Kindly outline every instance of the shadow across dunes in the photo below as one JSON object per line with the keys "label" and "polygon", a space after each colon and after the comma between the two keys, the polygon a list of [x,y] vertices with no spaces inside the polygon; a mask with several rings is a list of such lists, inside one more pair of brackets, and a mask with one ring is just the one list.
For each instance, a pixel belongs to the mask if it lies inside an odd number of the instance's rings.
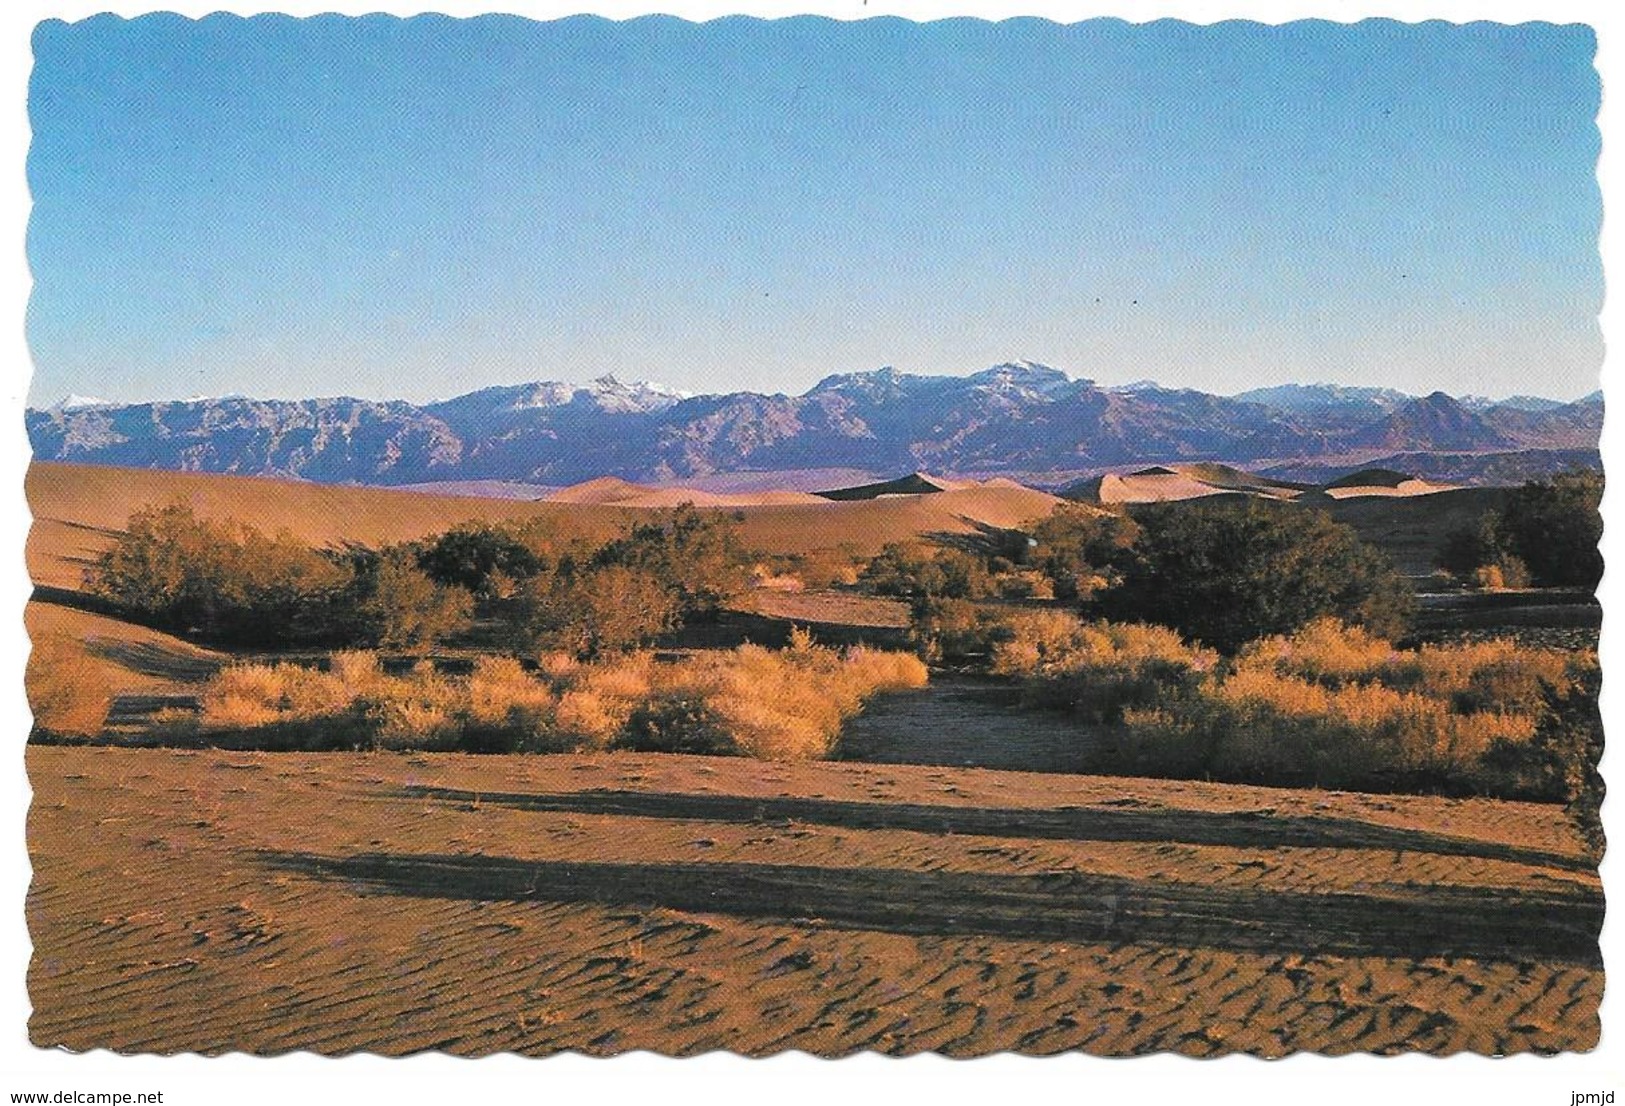
{"label": "shadow across dunes", "polygon": [[406,796],[464,803],[477,801],[537,811],[746,823],[798,822],[864,830],[893,830],[999,837],[1130,842],[1165,842],[1250,848],[1299,847],[1391,850],[1506,861],[1574,871],[1592,871],[1594,866],[1581,857],[1340,818],[1282,816],[1257,812],[1218,813],[1157,807],[1148,809],[1054,808],[997,808],[784,797],[758,797],[614,790],[550,793],[481,792],[429,786],[405,787]]}
{"label": "shadow across dunes", "polygon": [[1414,895],[1303,894],[1068,873],[1013,876],[935,871],[723,863],[583,863],[481,856],[371,853],[339,858],[299,853],[262,853],[260,858],[276,869],[350,884],[355,891],[476,901],[588,902],[793,921],[816,925],[917,935],[982,935],[1016,939],[1090,944],[1200,947],[1278,953],[1566,961],[1594,965],[1601,962],[1596,941],[1603,917],[1600,894],[1532,895],[1477,889],[1431,888]]}
{"label": "shadow across dunes", "polygon": [[85,643],[91,654],[143,675],[185,682],[201,682],[215,675],[222,665],[218,659],[198,655],[152,642],[122,640],[108,637],[89,637]]}

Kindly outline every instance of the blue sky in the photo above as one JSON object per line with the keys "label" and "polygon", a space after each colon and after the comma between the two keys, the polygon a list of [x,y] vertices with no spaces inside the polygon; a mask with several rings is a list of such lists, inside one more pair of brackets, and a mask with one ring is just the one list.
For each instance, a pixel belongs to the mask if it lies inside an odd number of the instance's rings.
{"label": "blue sky", "polygon": [[698,391],[802,391],[825,374],[893,365],[908,372],[964,373],[1022,357],[1111,383],[1146,378],[1223,393],[1290,380],[1573,397],[1596,388],[1600,357],[1595,36],[1585,27],[1364,23],[1246,24],[836,21],[451,19],[106,16],[38,26],[30,94],[33,404],[72,392],[128,400],[224,393],[440,398],[492,383],[618,375]]}

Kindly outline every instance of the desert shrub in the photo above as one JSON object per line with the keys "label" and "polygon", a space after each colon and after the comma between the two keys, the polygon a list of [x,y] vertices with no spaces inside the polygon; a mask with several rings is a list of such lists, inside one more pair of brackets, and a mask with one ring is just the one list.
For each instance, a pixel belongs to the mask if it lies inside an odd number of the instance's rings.
{"label": "desert shrub", "polygon": [[374,653],[352,651],[333,655],[326,669],[292,664],[241,664],[222,669],[204,689],[199,727],[203,734],[248,734],[262,747],[314,749],[354,748],[427,749],[463,748],[472,751],[539,751],[559,747],[552,728],[553,693],[547,684],[526,674],[516,660],[484,657],[466,679],[447,678],[423,661],[402,677],[384,674]]}
{"label": "desert shrub", "polygon": [[1419,677],[1419,688],[1428,695],[1452,702],[1453,709],[1463,713],[1492,712],[1538,713],[1542,707],[1548,687],[1565,694],[1595,665],[1595,654],[1521,646],[1508,638],[1454,645],[1424,645],[1413,654]]}
{"label": "desert shrub", "polygon": [[459,747],[466,751],[496,753],[561,751],[569,747],[556,733],[555,716],[558,699],[548,683],[529,674],[516,659],[509,657],[481,657],[467,681],[467,702],[463,709]]}
{"label": "desert shrub", "polygon": [[[1369,631],[1325,618],[1294,632],[1250,643],[1229,660],[1187,644],[1166,628],[1085,622],[1064,611],[1012,613],[1002,620],[1007,633],[995,643],[992,671],[1021,680],[1025,706],[1068,710],[1095,727],[1098,766],[1144,774],[1210,778],[1283,786],[1449,790],[1553,798],[1576,760],[1571,747],[1585,732],[1582,705],[1595,691],[1596,656],[1522,646],[1502,640],[1401,649]],[[1576,720],[1560,735],[1552,728],[1560,702]],[[1581,794],[1584,781],[1562,785]]]}
{"label": "desert shrub", "polygon": [[293,664],[243,664],[224,667],[203,689],[198,735],[250,734],[256,746],[275,749],[338,749],[371,747],[375,729],[366,715],[367,696],[376,692],[385,678],[374,669],[369,674],[359,662],[352,662],[344,674]]}
{"label": "desert shrub", "polygon": [[995,586],[999,597],[1005,599],[1055,599],[1054,584],[1050,577],[1037,571],[1016,570],[996,575]]}
{"label": "desert shrub", "polygon": [[1501,515],[1495,511],[1487,511],[1467,524],[1450,530],[1445,534],[1435,559],[1436,565],[1460,580],[1468,581],[1482,568],[1496,563],[1506,552],[1501,534]]}
{"label": "desert shrub", "polygon": [[1502,548],[1525,563],[1534,582],[1544,586],[1573,586],[1594,590],[1601,578],[1603,563],[1599,545],[1602,533],[1600,506],[1604,483],[1602,473],[1588,469],[1575,469],[1543,481],[1533,481],[1513,490],[1507,498],[1497,527]]}
{"label": "desert shrub", "polygon": [[728,720],[705,695],[684,694],[674,688],[635,706],[628,718],[619,744],[632,750],[725,755],[739,752],[739,746],[730,730]]}
{"label": "desert shrub", "polygon": [[1444,644],[1426,644],[1411,650],[1397,650],[1389,641],[1332,619],[1318,619],[1291,636],[1275,636],[1249,644],[1235,657],[1237,670],[1265,670],[1310,680],[1334,689],[1350,684],[1372,683],[1403,692],[1412,690],[1447,703],[1456,713],[1507,712],[1531,714],[1539,710],[1546,687],[1566,690],[1595,660],[1592,654],[1522,646],[1510,639]]}
{"label": "desert shrub", "polygon": [[1207,683],[1173,703],[1127,709],[1118,739],[1132,767],[1149,773],[1189,775],[1273,785],[1387,789],[1420,786],[1476,786],[1479,766],[1492,747],[1526,744],[1535,732],[1535,720],[1523,715],[1492,713],[1458,714],[1447,703],[1415,692],[1400,692],[1379,684],[1351,684],[1335,689],[1304,679],[1249,668]]}
{"label": "desert shrub", "polygon": [[1054,597],[1062,599],[1086,598],[1099,588],[1108,584],[1139,536],[1139,526],[1124,513],[1093,508],[1077,504],[1063,504],[1050,515],[1031,526],[1030,532],[1034,545],[1026,559],[1051,581]]}
{"label": "desert shrub", "polygon": [[657,668],[649,700],[629,717],[623,744],[636,749],[747,755],[764,759],[793,760],[827,757],[833,751],[843,724],[875,694],[923,686],[928,676],[924,664],[912,655],[856,647],[844,653],[815,645],[803,632],[795,634],[790,648],[775,651],[752,645]]}
{"label": "desert shrub", "polygon": [[584,659],[642,647],[677,624],[680,614],[676,595],[657,574],[647,569],[611,565],[600,567],[571,567],[547,577],[537,577],[520,595],[520,633],[527,648],[534,652],[561,652]]}
{"label": "desert shrub", "polygon": [[1334,688],[1353,682],[1368,682],[1393,669],[1400,657],[1391,642],[1358,626],[1349,626],[1333,618],[1317,618],[1290,635],[1274,635],[1251,642],[1236,655],[1235,665],[1242,670],[1263,668],[1316,681]]}
{"label": "desert shrub", "polygon": [[1587,469],[1575,469],[1543,481],[1532,481],[1509,492],[1502,511],[1490,511],[1445,535],[1437,556],[1438,565],[1461,580],[1488,589],[1528,587],[1531,582],[1543,586],[1575,586],[1594,590],[1602,575],[1603,565],[1599,545],[1602,533],[1600,506],[1603,489],[1602,473]]}
{"label": "desert shrub", "polygon": [[351,581],[344,566],[283,534],[271,536],[237,521],[199,518],[189,505],[178,502],[135,512],[116,541],[87,573],[90,590],[140,619],[169,630],[237,643],[283,644],[324,639],[329,631],[322,614]]}
{"label": "desert shrub", "polygon": [[377,552],[360,548],[317,552],[285,534],[270,536],[236,521],[199,518],[188,505],[178,503],[135,513],[121,536],[89,572],[90,589],[142,620],[170,630],[238,644],[265,646],[323,643],[422,649],[469,626],[472,603],[463,588],[439,586],[419,569],[414,552],[402,546]]}
{"label": "desert shrub", "polygon": [[1548,687],[1544,694],[1544,710],[1532,738],[1526,742],[1501,742],[1491,748],[1481,770],[1489,789],[1514,797],[1563,803],[1593,860],[1601,858],[1605,841],[1600,811],[1606,788],[1599,767],[1604,738],[1599,702],[1600,671],[1594,667],[1582,672],[1568,688]]}
{"label": "desert shrub", "polygon": [[1067,611],[1035,611],[1008,614],[999,621],[1004,633],[994,642],[991,669],[995,674],[1018,677],[1025,681],[1025,701],[1033,706],[1066,708],[1093,722],[1118,722],[1126,709],[1148,706],[1164,698],[1182,694],[1212,668],[1217,658],[1211,651],[1190,647],[1173,631],[1157,626],[1083,621]]}
{"label": "desert shrub", "polygon": [[25,670],[25,687],[37,735],[56,737],[91,737],[99,734],[106,725],[112,702],[104,677],[80,643],[66,637],[47,636],[33,642]]}
{"label": "desert shrub", "polygon": [[1249,500],[1242,503],[1187,503],[1159,505],[1138,515],[1141,534],[1123,561],[1121,582],[1104,593],[1098,610],[1115,621],[1158,623],[1227,653],[1258,637],[1291,632],[1326,614],[1388,635],[1404,629],[1414,604],[1412,594],[1381,553],[1360,541],[1352,530],[1320,512]]}
{"label": "desert shrub", "polygon": [[1499,512],[1489,511],[1473,521],[1446,534],[1436,558],[1439,567],[1461,581],[1484,590],[1498,590],[1530,586],[1531,578],[1527,565],[1509,546],[1503,517]]}
{"label": "desert shrub", "polygon": [[994,579],[984,558],[962,549],[934,545],[921,541],[887,543],[859,573],[858,585],[869,593],[911,599],[976,599],[996,594]]}
{"label": "desert shrub", "polygon": [[352,554],[355,582],[344,600],[344,619],[349,623],[349,640],[378,648],[419,652],[468,629],[473,622],[473,599],[463,587],[439,585],[417,566],[416,558],[406,548],[396,547],[377,553],[362,551]]}
{"label": "desert shrub", "polygon": [[654,658],[645,651],[601,658],[597,663],[578,666],[561,693],[555,713],[556,726],[563,740],[582,747],[604,748],[620,738],[633,713],[650,695],[654,676]]}
{"label": "desert shrub", "polygon": [[423,661],[405,676],[384,675],[372,654],[341,654],[324,669],[287,664],[234,666],[219,673],[205,689],[198,738],[281,748],[459,749],[475,752],[543,752],[616,747],[653,751],[736,754],[775,759],[806,759],[829,755],[844,724],[876,693],[924,686],[928,671],[914,655],[856,648],[841,652],[816,645],[800,632],[788,649],[776,651],[749,645],[662,664],[647,652],[609,656],[591,664],[571,660],[534,675],[513,658],[482,658],[468,677],[444,677]]}
{"label": "desert shrub", "polygon": [[799,580],[803,588],[818,590],[839,586],[849,586],[857,584],[859,571],[867,561],[850,542],[831,548],[824,548],[801,552],[776,554],[764,557],[760,564],[760,576],[767,578],[782,578]]}
{"label": "desert shrub", "polygon": [[407,676],[387,679],[371,694],[358,700],[372,729],[374,747],[386,749],[446,750],[458,747],[467,711],[467,688],[440,674],[427,661],[416,664]]}
{"label": "desert shrub", "polygon": [[633,526],[625,535],[598,548],[591,563],[597,569],[621,568],[654,580],[670,591],[676,620],[691,621],[714,618],[729,600],[748,586],[750,558],[739,543],[736,517],[698,511],[688,503]]}
{"label": "desert shrub", "polygon": [[507,599],[517,586],[544,571],[548,566],[542,555],[511,528],[470,521],[442,533],[418,549],[416,556],[418,565],[431,580],[442,586],[460,588],[481,599]]}
{"label": "desert shrub", "polygon": [[1473,572],[1473,582],[1479,589],[1490,591],[1525,588],[1529,586],[1531,579],[1528,569],[1521,559],[1509,553],[1499,554],[1494,562],[1483,565]]}
{"label": "desert shrub", "polygon": [[921,656],[934,663],[960,664],[986,661],[990,654],[994,641],[1006,632],[997,613],[968,600],[922,597],[910,603],[910,640]]}

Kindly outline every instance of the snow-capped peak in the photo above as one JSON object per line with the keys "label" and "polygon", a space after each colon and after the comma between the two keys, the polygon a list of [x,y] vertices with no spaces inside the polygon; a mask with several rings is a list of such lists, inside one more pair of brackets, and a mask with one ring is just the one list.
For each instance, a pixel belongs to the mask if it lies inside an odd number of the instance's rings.
{"label": "snow-capped peak", "polygon": [[103,399],[75,394],[69,394],[49,409],[53,411],[64,412],[103,407],[115,406],[115,404]]}
{"label": "snow-capped peak", "polygon": [[998,364],[971,375],[969,380],[977,386],[1002,390],[1018,390],[1042,394],[1064,387],[1070,383],[1070,378],[1062,371],[1040,363],[1026,360]]}
{"label": "snow-capped peak", "polygon": [[540,382],[511,389],[513,397],[507,408],[514,411],[561,406],[576,402],[590,403],[604,410],[617,411],[659,411],[671,406],[691,395],[663,385],[649,382],[624,383],[612,374],[605,374],[586,384],[555,381]]}

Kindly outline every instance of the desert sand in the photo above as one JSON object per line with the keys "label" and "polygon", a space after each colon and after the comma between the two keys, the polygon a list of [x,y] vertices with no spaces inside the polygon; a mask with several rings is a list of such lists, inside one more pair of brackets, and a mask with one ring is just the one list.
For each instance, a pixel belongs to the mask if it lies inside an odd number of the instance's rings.
{"label": "desert sand", "polygon": [[[569,533],[600,540],[613,536],[649,508],[700,499],[701,493],[661,491],[610,479],[558,493],[575,499],[534,502],[316,484],[303,482],[37,462],[30,467],[25,488],[35,520],[27,546],[30,572],[37,584],[78,589],[85,569],[138,509],[180,500],[206,516],[239,518],[271,533],[283,529],[317,546],[353,541],[374,544],[414,540],[466,521],[544,520]],[[970,534],[982,527],[1016,527],[1048,515],[1061,500],[1015,483],[975,484],[942,493],[836,503],[803,493],[762,491],[714,498],[713,507],[739,513],[741,538],[749,547],[772,553],[850,546],[854,552],[872,554],[885,544],[929,534]],[[625,498],[641,500],[642,507],[613,501]]]}
{"label": "desert sand", "polygon": [[685,756],[609,755],[518,758],[341,754],[310,755],[31,747],[31,1038],[38,1046],[142,1052],[553,1052],[858,1051],[1185,1053],[1552,1051],[1594,1046],[1603,976],[1594,956],[1602,902],[1594,873],[1556,808],[1518,803],[1375,796],[901,765],[781,764]]}
{"label": "desert sand", "polygon": [[[797,764],[661,755],[260,754],[214,750],[28,747],[32,1040],[39,1046],[145,1052],[456,1052],[809,1052],[1088,1053],[1547,1052],[1592,1048],[1598,1039],[1600,883],[1561,807],[1489,800],[1365,795],[1079,775],[1079,750],[1092,734],[1061,719],[1015,712],[941,673],[930,692],[880,701],[848,729],[840,762]],[[43,589],[27,615],[31,636],[81,643],[89,674],[112,693],[115,733],[195,691],[226,655],[80,608],[83,569],[135,508],[176,498],[313,540],[404,541],[468,519],[539,518],[609,535],[637,513],[617,506],[449,498],[251,479],[34,465],[29,563]],[[992,482],[937,494],[743,507],[745,539],[789,551],[1022,523],[1054,507],[1045,494]],[[906,614],[897,602],[835,593],[763,594],[763,616],[898,634]],[[1338,502],[1401,548],[1419,550],[1444,511],[1374,512],[1385,500]]]}

